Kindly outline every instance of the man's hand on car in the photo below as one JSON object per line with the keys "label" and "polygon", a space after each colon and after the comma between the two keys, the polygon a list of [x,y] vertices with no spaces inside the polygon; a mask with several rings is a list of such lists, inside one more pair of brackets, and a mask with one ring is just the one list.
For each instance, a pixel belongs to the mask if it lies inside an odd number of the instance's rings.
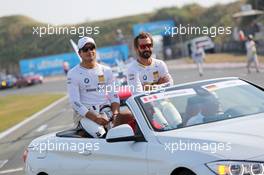
{"label": "man's hand on car", "polygon": [[95,120],[95,121],[97,124],[105,126],[106,125],[110,122],[109,121],[105,116],[106,115],[99,114]]}
{"label": "man's hand on car", "polygon": [[161,84],[168,83],[170,80],[168,76],[166,76],[159,78],[158,82],[157,83],[157,84]]}

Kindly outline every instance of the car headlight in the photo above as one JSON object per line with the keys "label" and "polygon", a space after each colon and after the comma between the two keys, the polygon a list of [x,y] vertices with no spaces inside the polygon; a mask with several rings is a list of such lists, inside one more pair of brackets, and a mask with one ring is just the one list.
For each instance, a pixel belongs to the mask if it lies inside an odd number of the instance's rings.
{"label": "car headlight", "polygon": [[206,166],[212,171],[218,175],[264,175],[264,164],[263,162],[237,161],[219,161],[215,162],[207,163]]}

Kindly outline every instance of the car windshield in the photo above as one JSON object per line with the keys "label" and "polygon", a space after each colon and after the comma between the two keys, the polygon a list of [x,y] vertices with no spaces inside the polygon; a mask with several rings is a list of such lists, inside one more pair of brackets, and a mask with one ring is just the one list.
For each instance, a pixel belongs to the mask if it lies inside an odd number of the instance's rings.
{"label": "car windshield", "polygon": [[212,81],[190,84],[179,87],[171,88],[163,92],[157,92],[137,97],[138,100],[146,116],[147,122],[151,124],[152,128],[156,131],[164,131],[197,125],[240,117],[264,112],[264,91],[244,81],[237,79],[232,79],[230,80]]}

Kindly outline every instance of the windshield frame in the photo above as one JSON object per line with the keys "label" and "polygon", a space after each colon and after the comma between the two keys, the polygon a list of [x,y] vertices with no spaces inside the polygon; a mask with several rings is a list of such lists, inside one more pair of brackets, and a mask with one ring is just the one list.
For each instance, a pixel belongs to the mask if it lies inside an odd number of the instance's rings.
{"label": "windshield frame", "polygon": [[189,83],[181,84],[154,91],[146,93],[141,94],[134,97],[135,100],[137,104],[138,105],[144,119],[147,123],[149,125],[150,129],[156,132],[164,132],[179,129],[189,128],[189,127],[205,125],[212,123],[225,121],[239,118],[244,117],[249,117],[253,115],[259,114],[259,112],[250,114],[247,114],[235,117],[231,117],[223,120],[209,121],[209,122],[192,125],[181,127],[163,130],[156,129],[151,123],[145,111],[143,106],[144,104],[142,100],[141,101],[141,97],[152,95],[160,93],[174,91],[186,89],[193,89],[196,87],[201,87],[210,84],[233,80],[240,80],[248,84],[253,86],[258,89],[262,91],[264,91],[264,88],[260,86],[246,80],[240,78],[234,77],[229,77],[227,78],[210,79],[208,80],[198,81]]}

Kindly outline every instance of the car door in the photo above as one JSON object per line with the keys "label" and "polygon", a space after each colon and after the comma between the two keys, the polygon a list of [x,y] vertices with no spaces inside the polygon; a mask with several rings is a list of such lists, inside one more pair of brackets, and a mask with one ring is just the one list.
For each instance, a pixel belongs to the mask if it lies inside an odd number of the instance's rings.
{"label": "car door", "polygon": [[143,175],[147,175],[147,161],[146,156],[147,146],[147,142],[135,142],[131,141],[123,142],[108,143],[105,139],[89,139],[93,145],[98,145],[99,149],[92,151],[90,155],[83,155],[87,161],[87,165],[89,165],[89,172],[85,172],[82,174],[105,175],[115,175],[120,174],[133,175],[138,174]]}
{"label": "car door", "polygon": [[60,175],[87,175],[91,174],[92,175],[96,175],[97,173],[92,174],[94,167],[94,161],[92,157],[96,151],[99,151],[98,142],[99,139],[83,138],[60,138],[60,139],[56,141],[56,146],[54,143],[53,146],[54,149],[50,149],[49,152],[46,157],[45,160],[46,169],[48,170],[49,174]]}
{"label": "car door", "polygon": [[60,144],[64,144],[64,146],[60,145],[59,147],[65,149],[61,149],[54,151],[48,156],[47,162],[54,162],[48,166],[51,172],[57,175],[115,175],[120,174],[133,175],[138,174],[143,175],[147,175],[147,161],[146,157],[147,147],[147,142],[134,142],[130,141],[126,142],[122,142],[108,143],[105,139],[85,138],[69,138],[60,140]]}

